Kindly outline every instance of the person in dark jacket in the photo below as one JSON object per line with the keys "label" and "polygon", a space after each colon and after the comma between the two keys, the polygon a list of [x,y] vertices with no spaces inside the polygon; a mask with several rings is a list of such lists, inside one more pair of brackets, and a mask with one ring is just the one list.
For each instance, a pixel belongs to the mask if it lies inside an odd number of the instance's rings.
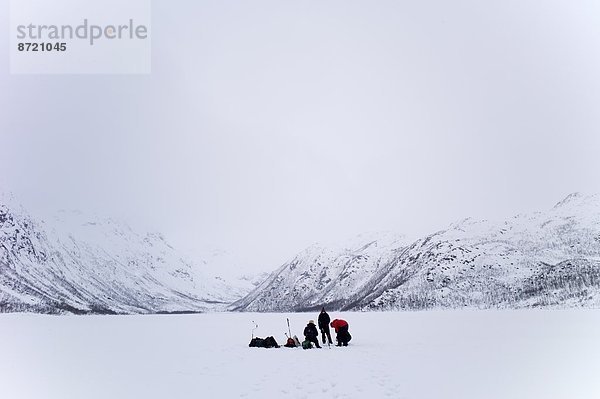
{"label": "person in dark jacket", "polygon": [[310,320],[304,330],[304,335],[307,341],[314,343],[317,348],[322,348],[319,344],[318,337],[318,332],[313,320]]}
{"label": "person in dark jacket", "polygon": [[327,339],[329,344],[332,344],[332,340],[330,332],[329,324],[331,320],[330,317],[323,306],[320,315],[319,313],[318,321],[318,325],[322,335],[322,343],[325,344],[326,342],[326,337]]}
{"label": "person in dark jacket", "polygon": [[352,338],[348,330],[349,326],[345,320],[340,319],[336,319],[331,322],[331,326],[335,329],[337,335],[336,338],[337,342],[337,346],[348,346],[348,343]]}

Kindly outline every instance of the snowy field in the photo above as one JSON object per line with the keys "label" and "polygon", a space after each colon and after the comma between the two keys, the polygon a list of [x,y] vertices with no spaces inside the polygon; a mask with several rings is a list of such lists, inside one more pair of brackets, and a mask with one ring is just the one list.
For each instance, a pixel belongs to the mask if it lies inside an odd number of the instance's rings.
{"label": "snowy field", "polygon": [[280,344],[285,343],[286,317],[290,317],[292,332],[300,336],[308,319],[316,319],[318,314],[225,314],[138,316],[82,316],[0,315],[0,398],[6,399],[229,398],[522,398],[600,398],[600,310],[464,311],[389,313],[331,313],[332,319],[342,317],[348,321],[353,338],[349,347],[306,350],[285,348],[273,349],[248,348],[253,320],[260,324],[255,334],[261,337],[273,334]]}

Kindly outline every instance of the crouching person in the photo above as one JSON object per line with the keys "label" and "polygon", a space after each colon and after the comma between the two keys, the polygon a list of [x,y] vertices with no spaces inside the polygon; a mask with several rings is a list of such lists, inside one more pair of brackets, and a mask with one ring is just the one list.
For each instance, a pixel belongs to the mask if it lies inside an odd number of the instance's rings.
{"label": "crouching person", "polygon": [[314,343],[317,348],[322,348],[319,344],[318,337],[318,331],[315,325],[313,320],[310,320],[304,330],[304,332],[305,340]]}
{"label": "crouching person", "polygon": [[330,324],[335,330],[336,334],[337,346],[348,346],[348,343],[352,338],[348,330],[349,326],[345,320],[339,319],[335,319]]}

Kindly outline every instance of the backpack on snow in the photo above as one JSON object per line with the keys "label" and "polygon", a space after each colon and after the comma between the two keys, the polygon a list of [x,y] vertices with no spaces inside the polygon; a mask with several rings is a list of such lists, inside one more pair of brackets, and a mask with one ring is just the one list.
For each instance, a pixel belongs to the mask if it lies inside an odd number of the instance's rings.
{"label": "backpack on snow", "polygon": [[312,345],[311,341],[306,340],[302,342],[302,348],[305,349],[312,349]]}
{"label": "backpack on snow", "polygon": [[278,348],[280,347],[272,335],[269,337],[265,338],[265,348]]}
{"label": "backpack on snow", "polygon": [[297,346],[296,343],[292,337],[288,338],[286,344],[283,346],[287,347],[294,348]]}
{"label": "backpack on snow", "polygon": [[258,338],[259,337],[253,338],[250,342],[249,347],[271,348],[279,348],[279,346],[274,338],[274,337],[271,336],[264,339]]}
{"label": "backpack on snow", "polygon": [[257,338],[253,338],[250,342],[249,347],[265,347],[265,340],[261,338],[255,337]]}

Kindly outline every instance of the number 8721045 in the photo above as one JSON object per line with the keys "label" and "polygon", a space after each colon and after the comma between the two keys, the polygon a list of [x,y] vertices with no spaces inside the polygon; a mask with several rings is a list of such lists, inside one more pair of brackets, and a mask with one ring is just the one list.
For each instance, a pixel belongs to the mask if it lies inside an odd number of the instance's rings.
{"label": "number 8721045", "polygon": [[66,48],[66,43],[62,43],[58,42],[54,43],[46,42],[38,43],[32,42],[34,43],[18,43],[17,49],[21,52],[23,51],[28,52],[48,52],[55,51],[59,52],[66,51],[67,47]]}

